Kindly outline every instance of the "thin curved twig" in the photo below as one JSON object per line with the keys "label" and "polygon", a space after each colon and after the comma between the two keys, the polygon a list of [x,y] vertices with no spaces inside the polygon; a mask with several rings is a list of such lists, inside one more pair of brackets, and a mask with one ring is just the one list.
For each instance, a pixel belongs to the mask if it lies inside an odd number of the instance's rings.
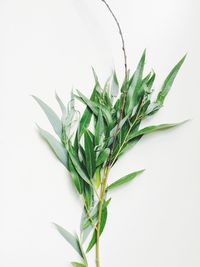
{"label": "thin curved twig", "polygon": [[124,59],[124,64],[125,74],[125,78],[127,78],[128,74],[127,60],[127,56],[126,51],[124,38],[120,23],[119,22],[116,16],[112,10],[110,6],[105,0],[101,0],[106,6],[114,19],[117,25],[119,32],[122,44],[122,47]]}
{"label": "thin curved twig", "polygon": [[127,59],[127,55],[126,51],[124,38],[121,26],[116,16],[112,10],[110,6],[106,1],[107,0],[101,0],[106,6],[114,19],[117,25],[119,32],[122,44],[122,48],[124,59],[124,65],[125,77],[124,88],[122,92],[122,104],[119,119],[117,125],[115,134],[113,138],[113,142],[110,153],[108,161],[108,168],[112,163],[112,159],[113,151],[115,146],[117,135],[119,130],[119,126],[120,122],[122,119],[125,106],[126,98],[126,89],[128,82],[128,70]]}

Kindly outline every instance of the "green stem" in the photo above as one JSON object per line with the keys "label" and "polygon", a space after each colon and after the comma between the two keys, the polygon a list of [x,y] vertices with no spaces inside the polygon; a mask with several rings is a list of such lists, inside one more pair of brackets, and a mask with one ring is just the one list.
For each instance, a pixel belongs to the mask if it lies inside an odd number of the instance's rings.
{"label": "green stem", "polygon": [[101,223],[103,207],[104,202],[105,198],[106,189],[108,176],[109,171],[109,167],[106,167],[104,171],[104,176],[101,185],[100,198],[99,205],[98,220],[96,232],[96,267],[100,267],[100,241],[101,227]]}
{"label": "green stem", "polygon": [[122,118],[126,100],[126,89],[128,81],[128,77],[127,58],[125,46],[125,43],[121,27],[119,22],[117,18],[109,5],[106,0],[101,0],[106,6],[113,18],[118,28],[122,44],[122,47],[124,59],[125,82],[125,87],[122,93],[123,94],[122,96],[123,98],[119,121],[118,122],[117,127],[112,146],[109,157],[108,162],[104,170],[104,176],[101,185],[100,193],[99,206],[98,219],[96,233],[96,267],[100,267],[100,246],[99,248],[101,229],[101,223],[103,207],[104,202],[105,198],[106,189],[108,176],[111,166],[112,157],[117,136],[120,122]]}

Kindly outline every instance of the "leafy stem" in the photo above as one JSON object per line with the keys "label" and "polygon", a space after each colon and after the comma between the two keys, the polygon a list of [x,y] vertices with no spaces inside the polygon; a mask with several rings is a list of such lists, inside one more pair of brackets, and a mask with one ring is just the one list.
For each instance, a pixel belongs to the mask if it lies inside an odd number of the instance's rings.
{"label": "leafy stem", "polygon": [[114,19],[118,28],[122,44],[122,48],[124,60],[124,70],[125,78],[124,87],[122,93],[122,102],[119,119],[117,124],[116,131],[113,138],[113,142],[110,153],[108,162],[108,166],[111,165],[112,156],[116,141],[117,136],[119,129],[119,125],[121,120],[123,116],[123,112],[125,107],[127,86],[128,82],[128,73],[127,56],[126,51],[124,38],[121,26],[116,16],[112,10],[110,6],[105,0],[101,0],[106,6]]}
{"label": "leafy stem", "polygon": [[103,180],[102,180],[100,192],[100,200],[99,205],[98,220],[96,234],[96,267],[100,267],[100,249],[99,245],[100,241],[100,233],[101,221],[103,205],[105,198],[108,176],[112,163],[112,157],[118,132],[120,127],[120,122],[123,116],[123,112],[125,107],[126,97],[126,89],[128,82],[128,76],[127,57],[125,43],[121,26],[117,18],[108,3],[104,0],[101,1],[106,5],[106,6],[114,19],[117,25],[121,39],[122,44],[122,48],[124,59],[124,63],[125,81],[123,90],[122,95],[122,104],[119,118],[114,136],[113,141],[113,143],[110,152],[107,166],[105,167]]}
{"label": "leafy stem", "polygon": [[142,102],[139,108],[139,112],[138,110],[136,117],[133,122],[129,128],[125,137],[115,156],[111,163],[110,167],[112,168],[112,167],[117,159],[123,148],[126,143],[130,133],[133,128],[135,124],[138,120],[139,118],[140,112],[143,106],[143,102]]}
{"label": "leafy stem", "polygon": [[109,168],[107,165],[104,170],[104,174],[103,179],[101,183],[100,196],[99,206],[98,219],[97,227],[96,232],[96,267],[100,267],[100,245],[99,247],[100,241],[100,236],[101,220],[102,216],[103,206],[105,199],[105,195],[106,191],[107,181],[109,172]]}

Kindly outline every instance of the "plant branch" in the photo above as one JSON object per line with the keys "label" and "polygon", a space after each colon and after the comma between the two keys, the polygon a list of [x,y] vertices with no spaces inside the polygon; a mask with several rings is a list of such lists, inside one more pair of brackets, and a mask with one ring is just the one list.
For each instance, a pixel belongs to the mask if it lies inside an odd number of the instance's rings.
{"label": "plant branch", "polygon": [[127,60],[127,56],[126,51],[124,38],[121,26],[116,16],[112,10],[110,6],[105,0],[101,0],[106,6],[114,19],[117,25],[119,32],[122,44],[122,48],[124,59],[124,65],[125,77],[124,88],[122,92],[122,103],[121,110],[119,118],[117,125],[115,134],[113,138],[113,142],[110,153],[108,161],[108,166],[110,166],[112,160],[112,156],[115,145],[116,140],[119,129],[119,125],[121,120],[123,116],[124,109],[126,100],[126,91],[128,80],[128,71]]}
{"label": "plant branch", "polygon": [[128,74],[127,61],[127,56],[125,47],[125,43],[123,34],[120,23],[119,22],[117,18],[112,10],[110,6],[105,0],[101,0],[106,6],[109,11],[114,19],[117,25],[119,32],[122,44],[123,55],[124,57],[124,66],[125,72],[125,76],[126,78]]}
{"label": "plant branch", "polygon": [[116,140],[119,129],[120,122],[123,116],[126,98],[126,89],[128,82],[128,76],[127,57],[125,43],[121,27],[119,22],[117,18],[109,5],[105,0],[101,0],[106,6],[114,19],[117,25],[119,32],[122,44],[122,48],[124,59],[124,66],[125,78],[124,89],[122,92],[122,103],[120,115],[117,125],[116,130],[114,137],[113,142],[109,156],[108,163],[106,167],[105,168],[103,180],[101,186],[100,198],[99,209],[97,226],[96,237],[96,267],[100,267],[100,257],[99,253],[100,247],[99,249],[100,234],[101,220],[102,216],[103,202],[104,202],[106,189],[108,176],[110,168],[112,161],[112,157]]}

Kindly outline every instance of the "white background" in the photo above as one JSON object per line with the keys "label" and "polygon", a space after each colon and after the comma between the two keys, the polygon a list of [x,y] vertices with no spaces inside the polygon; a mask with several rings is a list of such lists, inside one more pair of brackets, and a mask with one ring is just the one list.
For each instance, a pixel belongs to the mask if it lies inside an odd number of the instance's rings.
{"label": "white background", "polygon": [[[0,0],[0,119],[1,123],[0,142],[1,169],[0,174],[0,209],[1,213],[0,228],[0,267],[68,267],[71,260],[78,260],[77,255],[52,226],[50,222],[57,222],[72,231],[78,230],[81,211],[79,200],[72,188],[67,173],[38,135],[34,121],[47,130],[51,129],[44,115],[29,94],[35,94],[43,99],[58,111],[54,95],[55,89],[67,101],[72,87],[81,89],[84,94],[89,95],[94,84],[91,70],[91,66],[95,67],[101,81],[105,82],[114,66],[121,80],[123,75],[123,60],[120,41],[115,24],[100,0]],[[132,171],[145,168],[146,172],[129,185],[113,192],[107,226],[102,238],[102,267],[200,267],[200,177],[199,173],[200,129],[200,112],[199,103],[200,93],[199,54],[200,40],[200,4],[198,0],[158,0],[122,1],[110,0],[109,2],[120,20],[126,39],[129,68],[134,69],[144,48],[147,48],[147,71],[153,67],[158,76],[154,89],[159,89],[164,78],[175,63],[188,51],[188,56],[166,101],[165,106],[149,123],[175,122],[190,118],[190,122],[176,129],[146,137],[113,168],[110,179],[113,180]],[[94,266],[93,256],[90,257],[91,267]]]}

